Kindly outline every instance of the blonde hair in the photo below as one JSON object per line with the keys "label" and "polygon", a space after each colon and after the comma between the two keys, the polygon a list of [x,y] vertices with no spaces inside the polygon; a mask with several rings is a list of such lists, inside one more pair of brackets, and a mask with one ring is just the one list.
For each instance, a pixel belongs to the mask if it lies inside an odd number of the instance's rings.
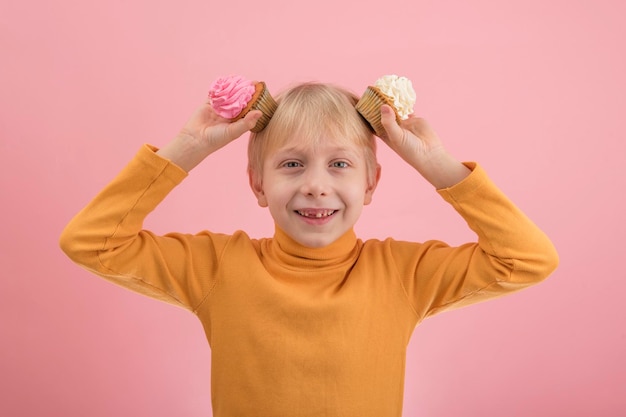
{"label": "blonde hair", "polygon": [[278,106],[266,128],[259,133],[251,133],[248,146],[248,170],[257,182],[261,182],[264,162],[270,152],[279,148],[296,136],[305,146],[316,146],[322,138],[327,137],[356,146],[363,149],[367,170],[368,184],[374,184],[377,167],[375,138],[372,129],[354,108],[359,98],[349,91],[333,85],[320,83],[301,83],[279,94],[276,99]]}

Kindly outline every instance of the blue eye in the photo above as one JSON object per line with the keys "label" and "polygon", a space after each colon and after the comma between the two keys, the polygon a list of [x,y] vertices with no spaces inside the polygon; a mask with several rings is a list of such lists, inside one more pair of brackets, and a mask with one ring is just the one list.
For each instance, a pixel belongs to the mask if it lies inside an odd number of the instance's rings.
{"label": "blue eye", "polygon": [[338,168],[345,168],[349,167],[349,164],[347,162],[343,161],[337,161],[332,163],[332,166]]}
{"label": "blue eye", "polygon": [[300,167],[301,165],[299,162],[295,161],[288,161],[283,164],[284,167],[289,168],[293,168]]}

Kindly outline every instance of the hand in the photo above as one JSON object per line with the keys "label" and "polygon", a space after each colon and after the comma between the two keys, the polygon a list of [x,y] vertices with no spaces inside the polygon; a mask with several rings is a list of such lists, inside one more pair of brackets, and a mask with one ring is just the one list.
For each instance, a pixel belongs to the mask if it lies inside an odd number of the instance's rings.
{"label": "hand", "polygon": [[243,118],[231,123],[226,119],[216,114],[210,103],[207,102],[198,108],[187,122],[182,129],[180,134],[195,142],[199,149],[209,149],[213,152],[229,143],[254,127],[257,121],[263,114],[259,111],[251,111]]}
{"label": "hand", "polygon": [[188,172],[209,155],[219,149],[238,138],[243,134],[253,128],[262,114],[259,110],[251,111],[243,118],[231,123],[226,119],[216,114],[208,101],[198,108],[173,140],[156,153],[168,159]]}
{"label": "hand", "polygon": [[397,123],[393,109],[387,105],[383,105],[381,109],[381,121],[386,131],[387,135],[381,139],[411,165],[417,169],[427,161],[433,154],[443,151],[443,146],[438,136],[425,120],[412,114],[407,119]]}
{"label": "hand", "polygon": [[411,115],[407,119],[397,123],[393,109],[384,104],[381,108],[381,121],[386,131],[386,136],[381,139],[402,158],[413,167],[428,181],[438,189],[449,187],[459,182],[469,174],[470,170],[459,161],[454,158],[447,152],[438,136],[424,119]]}

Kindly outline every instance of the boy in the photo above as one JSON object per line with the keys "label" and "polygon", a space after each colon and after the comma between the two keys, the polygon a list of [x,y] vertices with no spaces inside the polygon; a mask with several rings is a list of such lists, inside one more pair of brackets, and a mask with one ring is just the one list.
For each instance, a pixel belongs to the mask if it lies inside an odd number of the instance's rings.
{"label": "boy", "polygon": [[478,234],[478,242],[454,248],[437,241],[418,243],[356,239],[353,229],[363,207],[370,202],[381,173],[375,158],[375,137],[354,108],[357,98],[342,89],[322,84],[303,84],[286,91],[278,100],[278,108],[264,131],[251,135],[249,145],[249,182],[260,206],[269,208],[276,230],[273,238],[252,239],[240,231],[229,236],[205,231],[193,236],[180,234],[158,236],[141,229],[143,219],[189,171],[209,155],[253,128],[261,112],[251,112],[243,119],[230,124],[215,114],[208,103],[200,107],[175,139],[159,150],[143,147],[132,162],[66,227],[61,239],[62,249],[77,263],[103,277],[138,292],[188,309],[200,318],[212,349],[212,399],[214,416],[401,416],[406,347],[415,326],[429,315],[522,289],[547,277],[559,262],[551,241],[492,184],[478,164],[462,164],[447,153],[437,136],[422,119],[413,117],[397,125],[392,109],[383,105],[381,115],[387,134],[383,140],[437,189]]}

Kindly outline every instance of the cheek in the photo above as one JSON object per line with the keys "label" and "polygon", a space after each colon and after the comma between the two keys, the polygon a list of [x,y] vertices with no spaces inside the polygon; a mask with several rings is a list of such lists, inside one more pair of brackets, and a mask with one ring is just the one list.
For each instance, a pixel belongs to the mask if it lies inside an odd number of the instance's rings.
{"label": "cheek", "polygon": [[270,207],[281,207],[285,206],[290,199],[292,194],[288,187],[289,183],[283,183],[274,181],[271,186],[266,188],[265,193],[267,199]]}
{"label": "cheek", "polygon": [[352,205],[362,205],[365,203],[367,195],[366,188],[367,190],[367,185],[365,182],[361,182],[357,184],[353,183],[351,186],[346,188],[345,199],[349,200]]}

